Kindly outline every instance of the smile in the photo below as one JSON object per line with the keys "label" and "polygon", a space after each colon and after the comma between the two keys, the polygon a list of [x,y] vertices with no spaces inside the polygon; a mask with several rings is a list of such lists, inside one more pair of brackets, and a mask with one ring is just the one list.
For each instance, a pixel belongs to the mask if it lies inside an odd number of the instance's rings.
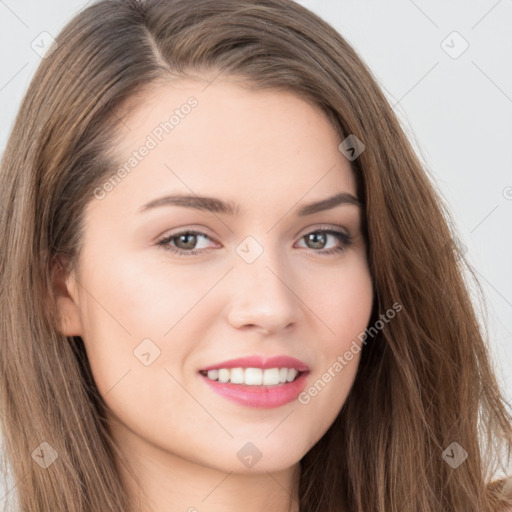
{"label": "smile", "polygon": [[204,381],[211,389],[224,398],[237,404],[255,408],[272,408],[281,406],[294,401],[304,388],[309,371],[309,367],[301,361],[287,356],[272,357],[268,358],[261,356],[251,356],[227,361],[199,370],[199,374]]}
{"label": "smile", "polygon": [[208,379],[222,383],[226,383],[239,384],[251,386],[274,386],[288,382],[292,382],[298,377],[300,372],[294,368],[271,368],[267,369],[257,368],[225,368],[208,370],[199,372],[208,378]]}

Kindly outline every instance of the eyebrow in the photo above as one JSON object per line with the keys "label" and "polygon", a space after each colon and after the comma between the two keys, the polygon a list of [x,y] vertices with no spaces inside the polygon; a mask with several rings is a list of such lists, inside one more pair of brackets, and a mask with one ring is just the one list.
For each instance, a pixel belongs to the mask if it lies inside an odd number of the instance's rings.
{"label": "eyebrow", "polygon": [[[175,194],[161,197],[153,200],[142,206],[139,210],[141,212],[163,206],[178,206],[233,216],[241,213],[240,206],[230,201],[224,201],[220,199],[206,196]],[[361,207],[362,205],[355,196],[349,193],[343,192],[334,196],[304,205],[298,210],[297,215],[302,216],[311,215],[318,212],[328,210],[341,205],[352,205]]]}

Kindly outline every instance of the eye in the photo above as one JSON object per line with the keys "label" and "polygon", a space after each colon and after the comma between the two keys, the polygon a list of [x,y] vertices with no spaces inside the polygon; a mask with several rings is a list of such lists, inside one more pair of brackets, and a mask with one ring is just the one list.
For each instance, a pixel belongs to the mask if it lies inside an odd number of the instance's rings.
{"label": "eye", "polygon": [[200,239],[210,239],[210,237],[203,233],[195,231],[182,231],[182,232],[169,236],[157,242],[157,245],[161,246],[165,249],[180,255],[194,255],[200,252],[192,249],[203,249],[206,247],[195,247]]}
{"label": "eye", "polygon": [[[306,248],[314,249],[316,254],[323,255],[329,255],[344,251],[352,242],[351,236],[347,232],[331,228],[329,229],[319,229],[308,233],[300,238],[300,241],[305,240]],[[211,240],[209,236],[201,232],[188,230],[173,234],[164,238],[156,243],[163,248],[181,256],[190,256],[204,253],[208,246],[204,241]],[[339,242],[332,247],[326,249],[329,239],[333,239]]]}
{"label": "eye", "polygon": [[[315,250],[316,253],[322,255],[329,255],[342,252],[352,243],[351,236],[346,232],[332,228],[330,229],[321,229],[310,232],[299,239],[301,240],[305,240],[306,245]],[[338,244],[327,249],[325,247],[328,243],[329,238],[336,240],[338,240]]]}

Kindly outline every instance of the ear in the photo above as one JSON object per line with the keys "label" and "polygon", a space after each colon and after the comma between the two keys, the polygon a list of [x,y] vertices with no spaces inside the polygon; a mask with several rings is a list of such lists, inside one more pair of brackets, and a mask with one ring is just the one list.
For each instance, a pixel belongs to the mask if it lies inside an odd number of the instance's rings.
{"label": "ear", "polygon": [[55,259],[52,271],[52,283],[57,310],[59,317],[59,331],[66,336],[82,336],[83,331],[79,305],[78,286],[75,277],[75,270],[68,270],[69,266],[67,261],[63,257]]}

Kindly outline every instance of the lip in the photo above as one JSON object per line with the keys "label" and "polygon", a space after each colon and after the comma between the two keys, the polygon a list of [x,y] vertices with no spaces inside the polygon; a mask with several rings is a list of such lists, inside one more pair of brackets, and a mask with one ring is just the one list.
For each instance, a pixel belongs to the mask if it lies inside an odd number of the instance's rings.
{"label": "lip", "polygon": [[305,372],[300,374],[295,380],[289,383],[285,383],[272,386],[251,386],[238,384],[224,383],[212,380],[201,374],[199,375],[211,389],[226,399],[241,405],[256,408],[266,409],[279,407],[296,400],[299,394],[304,390],[309,372]]}
{"label": "lip", "polygon": [[259,368],[263,369],[274,368],[294,368],[300,372],[298,376],[294,381],[270,386],[263,385],[259,386],[227,383],[211,380],[200,372],[199,375],[210,388],[225,399],[244,406],[255,408],[276,408],[296,400],[299,394],[304,390],[310,369],[307,364],[295,358],[283,355],[273,357],[251,356],[233,359],[202,368],[198,372],[224,368],[228,369],[235,368]]}
{"label": "lip", "polygon": [[230,360],[218,363],[201,369],[200,371],[205,371],[224,368],[228,369],[235,368],[259,368],[263,369],[276,368],[294,368],[300,372],[308,372],[309,368],[307,364],[295,358],[286,355],[267,357],[254,355]]}

